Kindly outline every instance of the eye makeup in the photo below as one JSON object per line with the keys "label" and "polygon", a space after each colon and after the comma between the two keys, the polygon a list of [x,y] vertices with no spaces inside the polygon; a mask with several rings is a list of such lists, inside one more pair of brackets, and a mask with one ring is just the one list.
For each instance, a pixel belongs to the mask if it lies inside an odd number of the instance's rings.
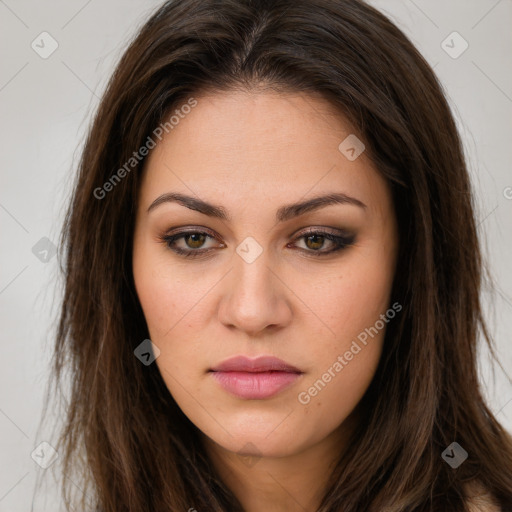
{"label": "eye makeup", "polygon": [[[225,243],[220,242],[217,236],[204,228],[192,228],[163,234],[159,236],[159,241],[164,244],[177,255],[187,258],[197,258],[208,254],[217,249],[222,249],[226,247]],[[305,248],[297,248],[301,251],[315,257],[323,257],[345,249],[354,244],[355,240],[354,234],[339,230],[326,230],[326,228],[310,228],[301,232],[294,239],[292,243],[286,245],[286,247],[291,248],[296,247],[295,242],[304,239]],[[202,247],[208,239],[219,241],[220,246],[204,248]],[[326,250],[324,249],[325,245],[331,246]],[[178,242],[182,242],[181,247]]]}

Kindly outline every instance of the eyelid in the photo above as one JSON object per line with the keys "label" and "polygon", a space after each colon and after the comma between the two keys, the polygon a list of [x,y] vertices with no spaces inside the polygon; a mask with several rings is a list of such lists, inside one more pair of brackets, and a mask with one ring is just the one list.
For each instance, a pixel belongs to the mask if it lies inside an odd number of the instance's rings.
{"label": "eyelid", "polygon": [[208,228],[201,226],[189,226],[185,228],[176,228],[165,232],[163,236],[170,237],[176,235],[185,235],[189,233],[195,233],[206,234],[217,240],[219,239],[214,232]]}
{"label": "eyelid", "polygon": [[344,230],[322,227],[309,227],[305,231],[301,231],[293,237],[291,244],[295,243],[299,240],[312,235],[320,235],[330,241],[334,248],[329,250],[321,250],[317,251],[298,248],[306,254],[320,257],[323,256],[327,256],[335,253],[354,245],[356,238],[356,234]]}
{"label": "eyelid", "polygon": [[336,236],[350,238],[354,236],[354,233],[347,230],[342,229],[338,228],[333,228],[321,226],[314,226],[306,228],[302,228],[296,231],[292,236],[295,238],[307,235],[310,233],[315,234],[320,232],[323,233],[327,233]]}
{"label": "eyelid", "polygon": [[[322,226],[310,226],[306,228],[300,228],[291,235],[289,236],[296,238],[311,233],[315,234],[320,232],[342,237],[351,238],[354,236],[353,232],[339,228],[334,228]],[[179,235],[191,233],[196,233],[207,234],[213,238],[219,240],[218,236],[210,229],[202,226],[190,226],[185,228],[176,228],[165,232],[162,236],[170,237],[179,234]]]}
{"label": "eyelid", "polygon": [[[311,226],[306,229],[301,231],[300,229],[294,233],[292,242],[285,247],[294,246],[296,241],[311,235],[319,235],[330,241],[334,247],[329,250],[310,250],[302,248],[296,248],[301,252],[308,256],[318,257],[327,256],[341,251],[353,245],[356,237],[355,233],[343,229],[315,226]],[[220,241],[218,237],[208,228],[196,226],[189,226],[186,228],[178,228],[168,231],[159,237],[159,241],[165,243],[169,250],[182,257],[191,258],[207,257],[217,248],[209,248],[185,249],[171,246],[175,241],[183,238],[189,234],[201,234],[216,240],[221,244],[221,248],[225,248],[227,245]]]}

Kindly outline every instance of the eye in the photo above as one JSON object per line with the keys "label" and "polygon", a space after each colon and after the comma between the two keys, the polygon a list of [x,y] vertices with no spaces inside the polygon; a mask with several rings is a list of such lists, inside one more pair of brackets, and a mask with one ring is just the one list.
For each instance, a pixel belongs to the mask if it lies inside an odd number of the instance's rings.
{"label": "eye", "polygon": [[[305,248],[299,248],[300,250],[315,256],[324,256],[338,251],[348,247],[354,243],[355,235],[348,234],[344,233],[339,235],[326,231],[312,229],[295,238],[295,242],[304,239]],[[199,257],[215,249],[215,247],[205,247],[205,243],[209,240],[216,240],[216,237],[205,231],[189,230],[159,237],[172,251],[179,255],[189,258]],[[288,247],[297,247],[294,243],[286,245]],[[227,246],[220,242],[220,249]],[[330,249],[324,250],[326,244]]]}
{"label": "eye", "polygon": [[[203,247],[207,239],[215,239],[215,237],[206,232],[189,230],[191,231],[184,231],[175,234],[162,236],[161,239],[171,250],[180,255],[187,257],[196,257],[212,250],[212,247],[204,248]],[[177,243],[177,242],[182,240],[181,248]],[[225,247],[225,245],[221,243],[221,247]]]}
{"label": "eye", "polygon": [[[304,239],[304,244],[307,249],[300,249],[313,254],[313,256],[321,256],[333,253],[348,247],[354,243],[355,239],[355,235],[347,234],[343,233],[338,235],[330,232],[313,229],[301,234],[295,241]],[[326,244],[332,248],[327,250],[322,250]]]}

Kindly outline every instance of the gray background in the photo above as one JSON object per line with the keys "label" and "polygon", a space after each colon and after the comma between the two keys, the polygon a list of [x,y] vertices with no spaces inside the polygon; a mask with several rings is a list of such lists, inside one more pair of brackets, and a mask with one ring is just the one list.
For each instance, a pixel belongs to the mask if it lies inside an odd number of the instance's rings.
{"label": "gray background", "polygon": [[[58,274],[57,258],[42,251],[52,247],[42,237],[57,243],[64,210],[80,149],[89,121],[114,65],[131,37],[159,2],[136,0],[51,0],[36,3],[25,0],[0,0],[1,69],[0,73],[1,161],[0,214],[1,231],[0,282],[1,326],[0,417],[0,511],[30,511],[36,480],[52,470],[41,470],[30,455],[43,440],[52,443],[52,434],[38,431],[60,291],[55,285]],[[510,54],[512,46],[512,2],[508,0],[380,0],[371,2],[393,19],[413,41],[436,71],[444,86],[463,136],[475,190],[480,232],[486,248],[486,257],[498,287],[496,294],[484,289],[485,308],[501,361],[507,373],[512,376],[512,347],[509,334],[512,327],[512,241],[512,174],[510,167],[512,156],[512,70]],[[485,349],[481,354],[482,381],[492,409],[503,424],[512,432],[512,388],[499,367],[495,367],[494,380],[488,354]],[[35,497],[34,511],[57,510],[60,500],[51,478],[45,478],[46,484]],[[58,49],[45,60],[31,46],[33,41],[48,50],[51,42],[38,36],[45,30],[58,42]],[[459,57],[453,58],[463,47],[463,40],[451,35],[456,30],[470,46]]]}

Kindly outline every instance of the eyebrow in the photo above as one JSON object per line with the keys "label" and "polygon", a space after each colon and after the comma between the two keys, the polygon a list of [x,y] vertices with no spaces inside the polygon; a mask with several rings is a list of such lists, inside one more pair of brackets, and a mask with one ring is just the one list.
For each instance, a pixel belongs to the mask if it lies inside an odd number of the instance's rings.
{"label": "eyebrow", "polygon": [[[356,206],[366,210],[367,206],[361,201],[355,198],[342,193],[333,193],[315,197],[304,201],[283,206],[278,209],[276,213],[276,221],[283,222],[299,216],[306,213],[334,204],[344,204]],[[178,193],[165,193],[158,197],[152,202],[147,211],[148,213],[163,203],[175,202],[192,210],[197,211],[205,215],[228,221],[232,220],[226,210],[221,206],[211,204],[197,198]]]}

